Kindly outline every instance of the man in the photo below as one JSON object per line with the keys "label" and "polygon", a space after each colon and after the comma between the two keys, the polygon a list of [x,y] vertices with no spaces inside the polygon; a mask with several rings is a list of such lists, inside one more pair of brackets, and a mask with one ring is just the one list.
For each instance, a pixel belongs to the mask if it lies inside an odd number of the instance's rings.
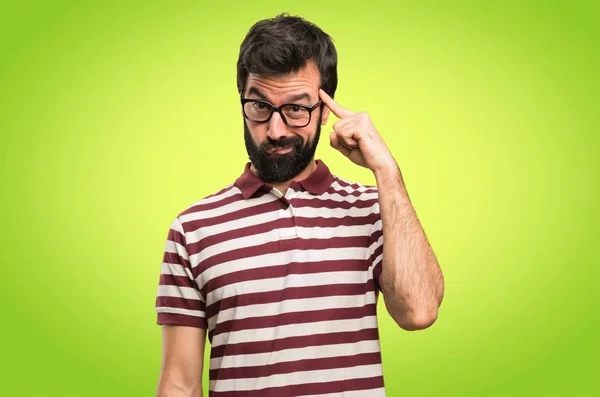
{"label": "man", "polygon": [[[158,322],[163,328],[163,363],[158,388],[158,396],[200,396],[206,334],[211,344],[209,396],[298,396],[385,396],[375,304],[380,291],[390,316],[405,330],[425,329],[435,321],[443,293],[443,276],[404,187],[399,167],[366,113],[356,113],[343,108],[332,99],[337,85],[337,55],[330,37],[316,26],[300,18],[282,15],[255,23],[242,43],[236,73],[243,117],[245,142],[250,162],[235,183],[191,206],[177,217],[169,230],[157,299]],[[324,162],[313,159],[321,129],[332,112],[338,118],[329,137],[332,146],[356,164],[373,171],[377,188],[351,183],[332,175]]]}

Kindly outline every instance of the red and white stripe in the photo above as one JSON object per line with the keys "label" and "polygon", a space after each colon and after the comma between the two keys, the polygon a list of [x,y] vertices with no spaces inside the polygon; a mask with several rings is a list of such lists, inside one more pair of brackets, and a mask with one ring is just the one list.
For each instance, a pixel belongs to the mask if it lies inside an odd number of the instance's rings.
{"label": "red and white stripe", "polygon": [[376,189],[333,177],[321,168],[319,175],[330,177],[324,193],[318,194],[305,190],[299,184],[290,187],[283,198],[279,192],[260,191],[246,199],[236,184],[194,204],[173,222],[166,243],[157,298],[158,323],[187,325],[207,328],[211,347],[210,373],[210,396],[321,396],[326,397],[385,396],[376,316],[377,278],[380,273],[383,240]]}

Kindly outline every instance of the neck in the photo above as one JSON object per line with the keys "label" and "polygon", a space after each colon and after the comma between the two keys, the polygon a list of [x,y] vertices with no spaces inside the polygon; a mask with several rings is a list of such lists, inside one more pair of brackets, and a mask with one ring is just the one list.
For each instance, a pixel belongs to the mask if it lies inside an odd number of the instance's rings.
{"label": "neck", "polygon": [[[279,191],[284,195],[285,195],[288,189],[292,182],[297,181],[301,181],[305,179],[309,176],[315,171],[317,167],[315,159],[313,158],[306,168],[296,176],[290,180],[282,182],[278,182],[270,183],[271,186],[275,188]],[[251,164],[251,172],[257,175],[256,169]]]}

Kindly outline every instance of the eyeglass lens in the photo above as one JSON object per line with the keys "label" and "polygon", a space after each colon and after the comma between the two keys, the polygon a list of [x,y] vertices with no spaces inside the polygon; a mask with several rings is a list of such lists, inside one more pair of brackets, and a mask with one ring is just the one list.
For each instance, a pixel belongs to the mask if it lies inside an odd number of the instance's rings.
{"label": "eyeglass lens", "polygon": [[[309,123],[310,119],[310,112],[306,109],[302,107],[294,105],[287,105],[282,108],[281,112],[283,113],[285,121],[290,125],[295,126],[303,126]],[[248,102],[244,104],[244,111],[246,115],[250,120],[259,122],[268,120],[270,118],[273,111],[273,107],[266,103],[256,101],[258,102]]]}

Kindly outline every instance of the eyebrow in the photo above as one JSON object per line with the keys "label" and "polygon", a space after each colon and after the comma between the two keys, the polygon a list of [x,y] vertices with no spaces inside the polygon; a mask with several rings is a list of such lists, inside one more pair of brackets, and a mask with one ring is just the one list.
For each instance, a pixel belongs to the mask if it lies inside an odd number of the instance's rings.
{"label": "eyebrow", "polygon": [[268,99],[265,94],[264,95],[261,91],[254,87],[250,87],[248,94],[249,95],[253,95],[253,94],[257,96],[261,99],[267,101]]}
{"label": "eyebrow", "polygon": [[[310,95],[307,93],[299,93],[301,94],[296,94],[291,96],[287,98],[286,103],[293,103],[300,100],[305,99],[310,100]],[[258,96],[261,100],[269,101],[269,100],[265,94],[255,87],[250,87],[248,93],[248,95],[254,95]]]}
{"label": "eyebrow", "polygon": [[310,100],[310,95],[307,93],[300,93],[302,94],[297,94],[292,96],[288,98],[287,102],[293,102],[291,103],[305,99]]}

